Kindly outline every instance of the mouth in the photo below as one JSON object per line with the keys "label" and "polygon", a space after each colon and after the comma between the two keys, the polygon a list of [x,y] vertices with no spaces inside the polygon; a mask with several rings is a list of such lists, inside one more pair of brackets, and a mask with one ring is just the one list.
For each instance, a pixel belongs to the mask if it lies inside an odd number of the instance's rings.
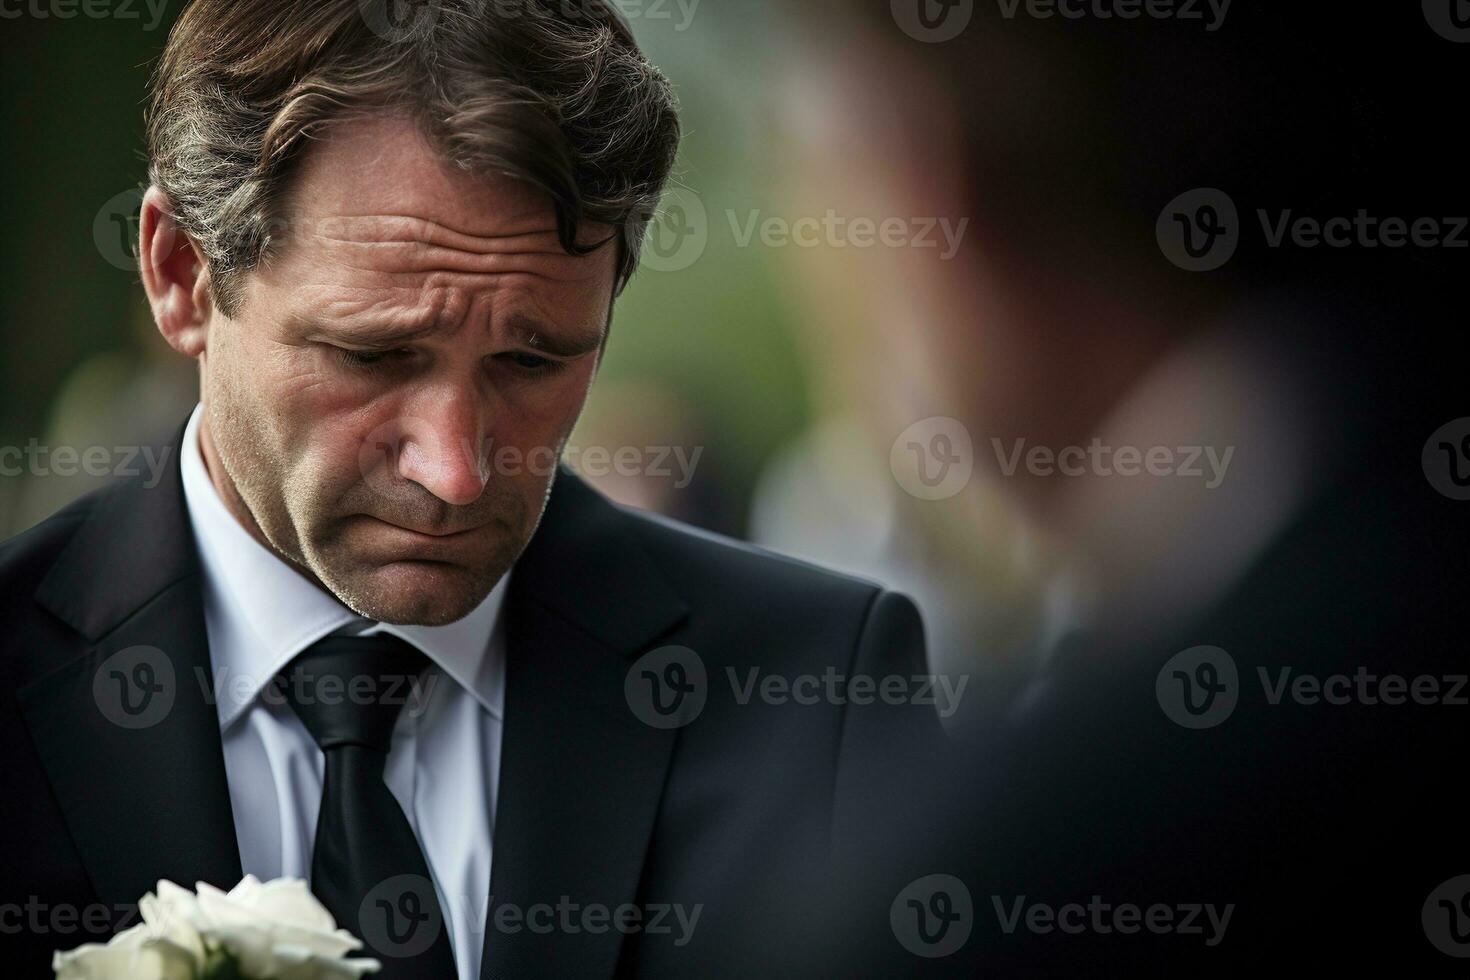
{"label": "mouth", "polygon": [[488,523],[465,527],[451,525],[438,527],[424,525],[410,526],[367,515],[359,515],[356,522],[374,538],[394,553],[403,554],[404,558],[431,560],[463,556],[466,548],[480,548],[485,533],[492,525]]}
{"label": "mouth", "polygon": [[371,518],[388,527],[422,537],[444,540],[472,534],[483,529],[486,525],[480,525],[464,528],[444,528],[438,529],[400,524],[378,518]]}

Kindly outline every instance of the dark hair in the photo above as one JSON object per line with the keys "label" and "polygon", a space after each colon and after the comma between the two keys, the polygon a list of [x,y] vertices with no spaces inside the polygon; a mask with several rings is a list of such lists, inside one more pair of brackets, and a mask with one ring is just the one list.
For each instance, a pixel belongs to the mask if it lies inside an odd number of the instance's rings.
{"label": "dark hair", "polygon": [[551,196],[559,240],[570,254],[582,254],[597,246],[577,244],[578,229],[585,220],[613,225],[621,234],[617,287],[620,292],[636,267],[644,233],[674,162],[679,138],[677,103],[667,79],[644,58],[625,22],[606,0],[432,0],[409,7],[396,0],[196,0],[183,10],[153,75],[147,123],[150,180],[170,198],[173,217],[205,253],[215,301],[228,316],[238,307],[241,274],[257,265],[278,242],[291,175],[312,135],[330,123],[384,111],[408,112],[447,161],[469,172],[506,175],[529,182]]}

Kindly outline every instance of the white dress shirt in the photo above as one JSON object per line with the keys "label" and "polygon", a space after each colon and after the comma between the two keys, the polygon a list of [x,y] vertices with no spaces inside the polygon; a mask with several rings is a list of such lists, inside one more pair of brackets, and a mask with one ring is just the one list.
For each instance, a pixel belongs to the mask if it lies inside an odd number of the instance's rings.
{"label": "white dress shirt", "polygon": [[388,633],[411,643],[433,663],[425,675],[426,708],[401,712],[385,769],[385,783],[403,809],[425,855],[441,903],[460,980],[478,979],[489,890],[493,820],[501,751],[504,692],[504,630],[500,615],[509,572],[473,612],[452,624],[437,627],[382,624],[363,619],[302,576],[250,535],[226,508],[208,474],[197,438],[202,409],[197,406],[186,427],[180,458],[184,492],[203,567],[205,616],[227,777],[243,871],[265,880],[285,876],[308,878],[323,784],[324,756],[292,709],[277,699],[259,698],[260,691],[294,656],[330,633]]}

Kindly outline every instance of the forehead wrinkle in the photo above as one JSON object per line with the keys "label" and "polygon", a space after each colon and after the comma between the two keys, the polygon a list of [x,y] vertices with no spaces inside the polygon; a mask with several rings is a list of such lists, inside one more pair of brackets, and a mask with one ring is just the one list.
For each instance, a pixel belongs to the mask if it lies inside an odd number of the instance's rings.
{"label": "forehead wrinkle", "polygon": [[555,225],[548,225],[540,215],[506,220],[506,227],[490,233],[477,233],[458,230],[420,215],[396,214],[338,215],[320,220],[314,234],[323,239],[358,242],[428,242],[471,251],[479,250],[478,243],[505,243],[515,250],[550,250],[559,246]]}
{"label": "forehead wrinkle", "polygon": [[[515,222],[502,234],[486,235],[461,232],[425,218],[405,215],[368,215],[323,221],[313,234],[326,246],[347,254],[346,263],[361,262],[363,268],[375,271],[421,272],[433,268],[485,274],[524,273],[558,281],[574,281],[596,276],[599,253],[615,236],[604,238],[591,253],[579,256],[567,254],[554,230],[546,228],[543,220]],[[535,227],[516,228],[529,223]]]}
{"label": "forehead wrinkle", "polygon": [[[422,334],[448,328],[451,334],[469,308],[469,300],[458,290],[444,287],[424,288],[413,286],[351,286],[338,283],[324,286],[328,297],[319,304],[315,304],[306,318],[318,323],[330,322],[347,331],[367,335]],[[406,302],[398,298],[406,293]]]}
{"label": "forehead wrinkle", "polygon": [[416,242],[406,243],[341,243],[335,260],[339,265],[365,272],[399,275],[422,275],[436,273],[456,273],[468,276],[496,276],[525,275],[560,282],[572,282],[595,278],[599,273],[597,255],[571,256],[560,250],[505,253],[468,252]]}
{"label": "forehead wrinkle", "polygon": [[[451,339],[464,330],[481,330],[488,335],[502,335],[502,342],[515,342],[556,355],[571,356],[599,347],[605,332],[605,324],[564,323],[531,292],[518,290],[477,290],[435,284],[425,289],[403,286],[353,288],[345,295],[336,295],[305,313],[291,315],[291,324],[311,328],[330,323],[344,335],[361,342],[388,341],[406,342],[429,334]],[[407,293],[410,303],[399,303],[394,296]]]}

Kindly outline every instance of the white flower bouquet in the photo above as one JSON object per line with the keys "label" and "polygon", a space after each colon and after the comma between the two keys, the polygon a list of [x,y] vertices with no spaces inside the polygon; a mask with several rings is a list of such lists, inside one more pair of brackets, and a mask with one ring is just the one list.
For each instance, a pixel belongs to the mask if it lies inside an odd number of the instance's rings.
{"label": "white flower bouquet", "polygon": [[337,928],[332,916],[315,898],[301,879],[285,878],[263,883],[249,875],[227,893],[200,881],[197,894],[166,880],[159,880],[156,893],[146,894],[139,903],[142,922],[116,935],[107,944],[91,943],[54,955],[52,965],[57,980],[295,980],[352,980],[381,968],[377,960],[345,957],[364,945],[348,931]]}

